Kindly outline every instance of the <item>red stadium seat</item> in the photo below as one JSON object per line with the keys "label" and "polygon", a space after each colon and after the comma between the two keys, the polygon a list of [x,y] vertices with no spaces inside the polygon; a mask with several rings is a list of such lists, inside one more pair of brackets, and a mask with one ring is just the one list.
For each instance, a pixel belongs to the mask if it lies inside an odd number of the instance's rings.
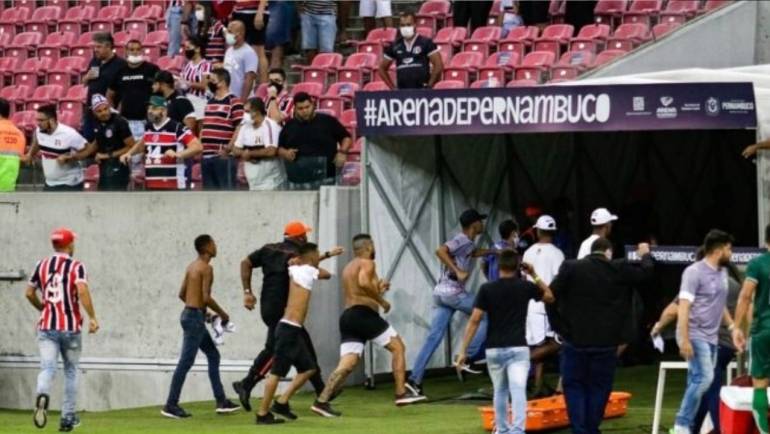
{"label": "red stadium seat", "polygon": [[564,23],[566,12],[566,1],[560,0],[551,0],[549,6],[549,14],[551,18],[551,24],[560,24]]}
{"label": "red stadium seat", "polygon": [[433,89],[463,89],[467,87],[466,83],[460,80],[441,80],[434,85]]}
{"label": "red stadium seat", "polygon": [[78,4],[67,10],[63,19],[59,21],[58,25],[59,31],[66,32],[71,32],[79,36],[83,28],[89,28],[92,19],[94,19],[96,15],[96,9],[94,6]]}
{"label": "red stadium seat", "polygon": [[520,62],[520,57],[518,53],[514,52],[497,52],[486,59],[483,66],[479,68],[478,75],[478,80],[489,80],[494,78],[497,82],[504,83],[506,82],[506,77],[512,73],[514,67],[518,66]]}
{"label": "red stadium seat", "polygon": [[538,37],[539,29],[534,26],[521,26],[510,30],[506,37],[499,41],[498,46],[498,51],[516,52],[521,57],[523,57],[528,47],[531,47],[533,41]]}
{"label": "red stadium seat", "polygon": [[433,41],[441,50],[451,54],[457,49],[462,46],[463,41],[467,38],[467,28],[457,27],[446,27],[439,30],[433,40]]}
{"label": "red stadium seat", "polygon": [[9,101],[12,112],[23,109],[26,102],[32,93],[32,87],[21,85],[19,86],[8,86],[0,89],[0,97]]}
{"label": "red stadium seat", "polygon": [[59,85],[67,89],[72,85],[77,83],[79,81],[81,74],[85,73],[88,67],[88,62],[81,57],[73,56],[67,56],[59,59],[54,67],[49,70],[47,76],[47,83]]}
{"label": "red stadium seat", "polygon": [[144,39],[145,35],[139,32],[129,31],[121,31],[114,34],[113,37],[115,50],[117,55],[121,57],[125,57],[126,45],[131,40],[137,40],[141,41]]}
{"label": "red stadium seat", "polygon": [[44,43],[40,45],[37,49],[36,55],[39,57],[45,57],[53,59],[55,62],[60,57],[67,54],[69,50],[69,46],[74,43],[76,37],[74,33],[68,32],[65,33],[59,32],[48,33]]}
{"label": "red stadium seat", "polygon": [[[82,111],[78,112],[68,111],[63,111],[58,114],[58,121],[63,124],[67,125],[76,129],[80,129],[81,121]],[[97,183],[98,181],[98,166],[94,165],[97,171]],[[88,170],[92,166],[89,166]],[[86,172],[86,177],[88,174]]]}
{"label": "red stadium seat", "polygon": [[31,10],[35,9],[37,1],[38,0],[15,0],[12,2],[14,6],[19,7],[23,7],[27,8]]}
{"label": "red stadium seat", "polygon": [[[98,164],[92,164],[85,168],[84,175],[84,191],[97,191],[99,182],[100,174],[100,169]],[[72,123],[72,116],[70,112],[66,112],[59,115],[59,121],[74,128],[78,128],[80,124],[76,125],[72,125],[71,123],[65,122],[63,118],[67,115],[68,120]]]}
{"label": "red stadium seat", "polygon": [[524,87],[537,86],[538,82],[534,80],[530,79],[520,79],[516,80],[513,80],[509,82],[509,83],[505,86],[509,88],[516,87]]}
{"label": "red stadium seat", "polygon": [[328,80],[334,76],[338,67],[342,66],[343,62],[343,58],[342,54],[336,53],[319,53],[314,58],[310,66],[300,65],[292,65],[293,68],[301,71],[301,81],[308,82],[315,82],[320,83],[325,86]]}
{"label": "red stadium seat", "polygon": [[362,90],[365,91],[387,91],[391,89],[382,81],[373,81],[368,83],[364,86]]}
{"label": "red stadium seat", "polygon": [[146,36],[143,43],[144,49],[144,54],[148,57],[150,61],[155,62],[159,57],[167,52],[169,37],[167,31],[162,30],[151,32]]}
{"label": "red stadium seat", "polygon": [[64,96],[65,92],[64,88],[59,85],[44,85],[36,88],[31,97],[26,101],[26,110],[35,110],[42,105],[53,103],[57,103]]}
{"label": "red stadium seat", "polygon": [[[388,70],[388,74],[395,85],[397,79],[396,74],[396,72],[395,63],[391,63],[391,64]],[[373,81],[378,82],[382,81],[382,79],[379,73],[380,72],[375,72],[372,79]]]}
{"label": "red stadium seat", "polygon": [[[129,13],[131,12],[134,7],[135,1],[133,0],[108,0],[108,4],[111,6],[122,6],[126,8]],[[151,2],[144,1],[143,4],[151,4]]]}
{"label": "red stadium seat", "polygon": [[337,68],[337,81],[353,83],[360,85],[367,81],[371,80],[372,76],[378,65],[377,58],[374,54],[368,53],[352,53],[346,60],[344,66]]}
{"label": "red stadium seat", "polygon": [[29,134],[37,128],[36,115],[37,115],[36,111],[32,110],[26,110],[24,111],[16,111],[11,117],[11,121],[14,125],[23,130],[28,134]]}
{"label": "red stadium seat", "polygon": [[307,93],[313,97],[317,99],[323,92],[323,85],[319,83],[315,82],[301,82],[294,85],[291,90],[292,97],[298,93],[303,92]]}
{"label": "red stadium seat", "polygon": [[24,23],[29,20],[31,13],[31,7],[16,6],[3,10],[0,14],[0,32],[5,33],[10,33],[15,35],[18,31],[22,31]]}
{"label": "red stadium seat", "polygon": [[69,4],[69,0],[44,0],[43,3],[44,6],[55,6],[59,7],[64,11],[68,10]]}
{"label": "red stadium seat", "polygon": [[555,57],[560,56],[562,45],[566,46],[572,37],[574,32],[574,26],[567,24],[553,24],[555,25],[550,25],[544,29],[542,35],[534,41],[533,47],[533,51],[549,51],[553,52]]}
{"label": "red stadium seat", "polygon": [[24,32],[16,35],[13,39],[12,43],[5,48],[4,53],[5,56],[17,57],[23,59],[27,58],[29,54],[34,51],[35,48],[42,43],[43,37],[40,33],[34,32]]}
{"label": "red stadium seat", "polygon": [[628,11],[623,14],[623,23],[641,23],[646,24],[649,28],[652,24],[652,20],[658,16],[662,9],[663,0],[634,0],[631,4]]}
{"label": "red stadium seat", "polygon": [[162,18],[162,11],[160,7],[156,5],[141,5],[134,10],[130,18],[126,19],[123,26],[124,30],[129,31],[137,32],[144,35],[151,31],[155,30],[157,21]]}
{"label": "red stadium seat", "polygon": [[358,83],[346,82],[338,82],[331,85],[328,90],[327,93],[319,98],[318,106],[320,109],[329,110],[335,113],[335,117],[339,117],[343,110],[351,106],[354,95],[359,89]]}
{"label": "red stadium seat", "polygon": [[439,0],[431,0],[422,3],[416,15],[416,25],[429,27],[436,31],[436,29],[444,27],[446,23],[446,18],[449,13],[451,4],[447,1]]}
{"label": "red stadium seat", "polygon": [[381,57],[384,47],[390,45],[395,39],[398,32],[396,28],[375,28],[370,31],[365,41],[348,41],[348,44],[355,46],[358,53],[359,52],[372,53]]}
{"label": "red stadium seat", "polygon": [[340,185],[347,186],[356,186],[360,184],[361,180],[361,163],[357,161],[347,161],[343,166],[341,170],[341,178]]}
{"label": "red stadium seat", "polygon": [[353,137],[354,142],[356,140],[355,133],[356,127],[357,129],[356,110],[354,109],[349,109],[344,111],[343,111],[339,119],[341,124],[350,132]]}
{"label": "red stadium seat", "polygon": [[650,40],[651,36],[649,28],[645,23],[626,23],[619,26],[616,30],[613,36],[608,39],[607,48],[609,49],[629,51],[643,43]]}
{"label": "red stadium seat", "polygon": [[13,36],[11,33],[0,33],[0,55],[1,57],[3,53],[6,46],[10,44],[12,42]]}
{"label": "red stadium seat", "polygon": [[99,9],[96,17],[90,22],[90,31],[107,32],[112,33],[121,26],[124,18],[128,17],[128,9],[124,6],[116,6],[112,5],[110,6],[106,6]]}
{"label": "red stadium seat", "polygon": [[481,51],[465,51],[453,56],[448,66],[445,66],[443,73],[443,80],[457,80],[463,82],[465,87],[467,87],[471,79],[471,74],[476,75],[478,68],[482,66],[485,56]]}
{"label": "red stadium seat", "polygon": [[416,32],[417,34],[427,38],[431,38],[432,39],[434,35],[434,30],[430,27],[426,27],[422,26],[416,28]]}
{"label": "red stadium seat", "polygon": [[489,80],[483,79],[485,80],[477,80],[472,83],[471,84],[470,88],[474,89],[483,88],[494,88],[503,87],[505,82],[503,80],[502,82],[495,79]]}
{"label": "red stadium seat", "polygon": [[615,25],[627,10],[628,3],[627,0],[598,0],[594,9],[594,16],[597,24],[606,24],[614,27]]}
{"label": "red stadium seat", "polygon": [[182,56],[176,56],[172,57],[166,56],[162,56],[158,58],[156,63],[160,70],[167,70],[173,73],[179,75],[185,64],[185,58]]}
{"label": "red stadium seat", "polygon": [[492,48],[497,47],[499,39],[501,38],[502,28],[498,26],[486,26],[477,28],[473,33],[470,38],[464,41],[462,46],[464,52],[473,51],[483,53],[484,56],[488,56]]}
{"label": "red stadium seat", "polygon": [[557,64],[551,69],[550,82],[556,79],[568,80],[576,78],[579,74],[588,69],[593,65],[595,56],[593,52],[589,51],[569,51],[562,56]]}
{"label": "red stadium seat", "polygon": [[514,79],[517,80],[525,79],[529,80],[533,80],[537,82],[543,82],[545,74],[553,65],[555,61],[555,54],[551,51],[533,51],[525,56],[522,62],[521,66],[515,68]]}
{"label": "red stadium seat", "polygon": [[676,22],[667,22],[663,23],[660,23],[654,26],[652,30],[653,38],[658,39],[666,35],[676,29],[682,26],[682,23]]}
{"label": "red stadium seat", "polygon": [[624,56],[628,52],[621,50],[608,49],[598,54],[596,58],[594,63],[594,67],[602,66],[616,59],[616,58]]}
{"label": "red stadium seat", "polygon": [[610,35],[611,27],[606,24],[591,24],[582,27],[578,35],[570,40],[570,50],[589,51],[596,53],[604,48],[607,39]]}
{"label": "red stadium seat", "polygon": [[733,0],[707,0],[704,5],[703,12],[707,13],[715,10],[725,6],[729,4],[733,3]]}
{"label": "red stadium seat", "polygon": [[665,9],[665,10],[660,13],[660,23],[675,23],[673,22],[683,23],[692,18],[697,14],[700,1],[698,0],[669,0]]}
{"label": "red stadium seat", "polygon": [[63,11],[61,7],[57,6],[45,6],[39,8],[34,11],[30,19],[25,22],[24,26],[25,32],[40,32],[45,36],[50,31],[55,30],[57,24],[63,15]]}
{"label": "red stadium seat", "polygon": [[487,26],[493,26],[497,24],[497,19],[502,13],[502,4],[501,0],[494,0],[491,6],[487,19]]}
{"label": "red stadium seat", "polygon": [[70,47],[69,55],[81,57],[90,61],[93,56],[93,36],[96,32],[89,31],[81,34],[78,38],[78,40],[75,44]]}
{"label": "red stadium seat", "polygon": [[24,60],[14,74],[14,78],[13,80],[15,85],[26,85],[35,88],[45,75],[54,65],[54,60],[50,58],[29,58]]}
{"label": "red stadium seat", "polygon": [[2,77],[1,83],[5,84],[10,83],[10,79],[13,75],[17,69],[21,61],[18,57],[0,57],[0,77]]}
{"label": "red stadium seat", "polygon": [[87,97],[88,91],[87,87],[83,85],[76,85],[71,87],[67,90],[66,94],[60,101],[58,109],[62,112],[65,111],[76,113],[79,118],[82,117],[84,107],[84,103]]}

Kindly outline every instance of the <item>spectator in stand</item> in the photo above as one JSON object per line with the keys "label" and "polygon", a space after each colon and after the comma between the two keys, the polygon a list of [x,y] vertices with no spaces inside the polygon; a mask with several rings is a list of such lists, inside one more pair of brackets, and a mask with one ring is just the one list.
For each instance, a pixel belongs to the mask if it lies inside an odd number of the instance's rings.
{"label": "spectator in stand", "polygon": [[[549,23],[549,1],[518,1],[518,11],[526,26],[537,26],[542,31]],[[514,3],[511,0],[503,1],[504,6],[508,2]]]}
{"label": "spectator in stand", "polygon": [[202,175],[204,188],[209,190],[234,189],[237,179],[237,166],[231,156],[235,139],[238,135],[238,132],[244,113],[242,100],[230,92],[231,84],[229,71],[218,67],[212,71],[209,80],[209,88],[213,95],[207,103],[201,133],[203,148]]}
{"label": "spectator in stand", "polygon": [[266,37],[266,48],[271,51],[270,68],[279,68],[283,65],[284,53],[284,46],[288,44],[292,41],[292,15],[293,10],[290,0],[273,0],[268,2],[268,9],[271,18],[267,24]]}
{"label": "spectator in stand", "polygon": [[196,125],[195,110],[189,99],[179,93],[175,89],[175,83],[173,75],[167,71],[159,71],[155,77],[153,87],[153,93],[162,96],[167,100],[168,104],[167,108],[168,116],[175,121],[181,123],[193,131]]}
{"label": "spectator in stand", "polygon": [[38,126],[33,135],[33,141],[28,154],[22,159],[26,163],[30,163],[41,150],[43,170],[45,178],[44,191],[82,191],[84,183],[84,171],[79,162],[88,156],[87,141],[72,127],[59,123],[57,119],[56,106],[52,104],[40,106],[37,110],[36,122]]}
{"label": "spectator in stand", "polygon": [[594,12],[597,2],[596,0],[587,0],[585,1],[565,1],[566,5],[565,13],[564,17],[565,23],[573,25],[576,34],[583,26],[594,23]]}
{"label": "spectator in stand", "polygon": [[132,39],[126,45],[126,65],[118,71],[109,87],[107,97],[112,106],[118,107],[121,115],[128,121],[132,133],[136,140],[140,140],[144,133],[144,127],[146,120],[146,110],[149,99],[152,94],[152,88],[154,79],[159,70],[158,66],[144,59],[142,43],[138,40]]}
{"label": "spectator in stand", "polygon": [[268,62],[265,49],[266,34],[270,16],[270,12],[267,8],[268,0],[236,0],[233,12],[233,20],[241,21],[245,27],[245,39],[248,44],[251,45],[258,57],[259,63],[258,77],[260,83],[267,82],[267,74]]}
{"label": "spectator in stand", "polygon": [[198,124],[194,130],[197,133],[199,125],[203,118],[207,101],[206,93],[208,89],[208,76],[212,67],[211,62],[205,59],[205,50],[204,45],[197,36],[193,36],[185,42],[185,56],[188,60],[181,73],[180,82],[182,88],[186,90],[186,95],[194,109],[194,116]]}
{"label": "spectator in stand", "polygon": [[392,10],[391,0],[361,0],[359,6],[359,14],[363,19],[365,35],[368,35],[370,31],[374,29],[376,25],[376,19],[381,19],[383,27],[389,28],[393,27]]}
{"label": "spectator in stand", "polygon": [[96,153],[94,160],[99,165],[100,173],[98,187],[100,191],[126,191],[130,181],[130,170],[128,166],[121,164],[120,157],[131,149],[135,144],[134,136],[128,120],[112,110],[109,100],[104,95],[96,94],[92,97],[91,108],[95,117],[95,140],[88,144],[87,155],[92,155]]}
{"label": "spectator in stand", "polygon": [[252,98],[247,103],[245,109],[250,115],[250,122],[243,121],[234,144],[234,155],[244,161],[244,170],[250,190],[276,190],[281,188],[285,181],[283,163],[278,156],[278,148],[279,136],[281,129],[280,125],[268,117],[264,102],[258,98]]}
{"label": "spectator in stand", "polygon": [[187,186],[184,160],[200,154],[202,149],[201,144],[188,128],[168,117],[168,103],[166,99],[157,95],[150,97],[148,112],[148,120],[143,139],[135,144],[131,149],[119,158],[122,163],[127,165],[133,154],[145,154],[145,188],[149,190],[184,190]]}
{"label": "spectator in stand", "polygon": [[[92,96],[96,93],[106,95],[109,87],[113,83],[116,76],[126,65],[126,61],[114,54],[114,41],[111,34],[99,32],[93,35],[93,48],[94,56],[89,64],[89,71],[83,78],[82,83],[88,87],[87,101],[91,100]],[[83,125],[82,130],[86,135],[86,139],[93,140],[91,136],[93,129],[93,115],[88,110],[83,117]]]}
{"label": "spectator in stand", "polygon": [[[348,40],[347,27],[348,29],[350,13],[354,2],[345,0],[337,0],[337,18],[336,22],[337,28],[337,40],[340,42],[344,42]],[[360,2],[359,7],[360,9]]]}
{"label": "spectator in stand", "polygon": [[435,83],[440,80],[443,70],[443,64],[439,49],[430,38],[425,37],[416,33],[414,12],[401,13],[400,20],[399,37],[385,51],[379,67],[379,73],[384,82],[393,90],[396,86],[388,73],[389,68],[394,60],[396,63],[397,89],[409,89],[432,88]]}
{"label": "spectator in stand", "polygon": [[[349,133],[336,118],[323,113],[316,113],[315,104],[311,96],[304,92],[299,92],[294,97],[294,117],[287,121],[279,137],[279,155],[290,163],[286,164],[289,188],[294,190],[318,188],[322,185],[334,185],[336,176],[336,168],[341,168],[345,163],[352,141]],[[323,167],[327,168],[322,179],[315,177],[313,171]]]}
{"label": "spectator in stand", "polygon": [[519,13],[518,3],[513,0],[503,0],[501,4],[502,10],[498,17],[497,25],[502,27],[502,37],[506,37],[512,29],[525,25],[522,17]]}
{"label": "spectator in stand", "polygon": [[166,11],[166,23],[169,37],[168,52],[168,56],[175,56],[179,54],[180,48],[183,38],[185,39],[193,34],[196,22],[193,12],[193,6],[195,2],[190,0],[170,0],[169,5]]}
{"label": "spectator in stand", "polygon": [[229,46],[225,54],[224,63],[224,68],[229,72],[230,78],[230,93],[244,100],[248,99],[255,85],[259,64],[259,60],[253,49],[246,43],[245,36],[245,27],[243,22],[239,21],[233,21],[228,24],[227,31],[225,35],[227,45]]}
{"label": "spectator in stand", "polygon": [[225,27],[221,21],[213,14],[212,5],[208,2],[205,1],[196,3],[195,16],[198,23],[197,34],[199,41],[205,41],[205,57],[215,65],[223,62],[225,53],[225,36],[224,38]]}
{"label": "spectator in stand", "polygon": [[21,159],[25,152],[26,140],[24,134],[8,119],[10,115],[10,105],[7,100],[0,98],[0,192],[10,192],[15,191]]}
{"label": "spectator in stand", "polygon": [[[470,23],[470,33],[480,27],[487,25],[487,20],[494,0],[465,0],[461,1],[455,0],[453,3],[453,22],[455,27],[467,27]],[[541,1],[545,3],[547,9],[548,1]]]}
{"label": "spectator in stand", "polygon": [[302,49],[305,51],[307,62],[312,63],[313,59],[318,52],[327,53],[334,52],[334,48],[337,29],[336,17],[337,9],[337,5],[335,1],[331,0],[308,0],[300,3],[301,32],[302,40]]}
{"label": "spectator in stand", "polygon": [[293,108],[293,100],[286,86],[286,74],[284,70],[280,68],[270,69],[267,92],[267,96],[265,102],[267,108],[268,116],[273,120],[281,125],[292,116]]}

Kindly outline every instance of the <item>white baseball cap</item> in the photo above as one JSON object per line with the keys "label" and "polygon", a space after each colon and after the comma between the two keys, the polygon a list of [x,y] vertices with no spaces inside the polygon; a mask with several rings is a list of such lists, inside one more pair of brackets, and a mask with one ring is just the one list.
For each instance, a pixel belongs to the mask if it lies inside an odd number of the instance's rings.
{"label": "white baseball cap", "polygon": [[539,217],[534,226],[537,229],[549,231],[553,231],[557,229],[556,222],[554,218],[548,215],[543,215]]}
{"label": "white baseball cap", "polygon": [[609,210],[605,208],[597,208],[592,212],[590,220],[593,226],[600,226],[618,220],[618,216],[611,214]]}

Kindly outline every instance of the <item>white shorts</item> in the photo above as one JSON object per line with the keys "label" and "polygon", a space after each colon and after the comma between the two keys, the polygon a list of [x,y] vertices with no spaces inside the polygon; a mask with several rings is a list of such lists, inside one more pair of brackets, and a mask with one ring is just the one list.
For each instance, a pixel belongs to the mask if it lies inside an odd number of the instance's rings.
{"label": "white shorts", "polygon": [[202,120],[205,115],[205,108],[208,101],[204,98],[190,94],[186,96],[191,103],[194,109],[194,116],[196,120]]}
{"label": "white shorts", "polygon": [[553,337],[553,333],[551,329],[545,309],[544,303],[530,300],[528,308],[526,327],[526,338],[528,346],[536,346],[541,344],[545,341],[547,337]]}
{"label": "white shorts", "polygon": [[[365,348],[365,344],[361,342],[343,342],[340,347],[340,357],[344,356],[348,354],[356,354],[361,357]],[[398,337],[398,333],[391,325],[387,330],[372,340],[372,342],[382,347],[386,347],[394,337]]]}
{"label": "white shorts", "polygon": [[392,16],[391,0],[360,0],[359,11],[359,15],[362,17],[370,17],[383,18]]}

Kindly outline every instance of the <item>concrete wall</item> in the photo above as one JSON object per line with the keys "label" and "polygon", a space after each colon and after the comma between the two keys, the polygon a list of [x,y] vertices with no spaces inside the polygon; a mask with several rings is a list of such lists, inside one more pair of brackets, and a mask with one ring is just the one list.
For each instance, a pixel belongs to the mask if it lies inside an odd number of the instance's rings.
{"label": "concrete wall", "polygon": [[[742,1],[705,16],[691,23],[647,47],[642,48],[584,77],[606,77],[693,67],[718,68],[753,65],[761,52],[761,58],[770,59],[770,48],[767,43],[768,37],[768,28],[765,24],[770,24],[770,5],[766,2]],[[758,15],[764,17],[764,21],[758,19]]]}
{"label": "concrete wall", "polygon": [[756,55],[755,64],[763,64],[770,63],[770,2],[764,1],[758,1],[756,4],[757,9],[756,44]]}

